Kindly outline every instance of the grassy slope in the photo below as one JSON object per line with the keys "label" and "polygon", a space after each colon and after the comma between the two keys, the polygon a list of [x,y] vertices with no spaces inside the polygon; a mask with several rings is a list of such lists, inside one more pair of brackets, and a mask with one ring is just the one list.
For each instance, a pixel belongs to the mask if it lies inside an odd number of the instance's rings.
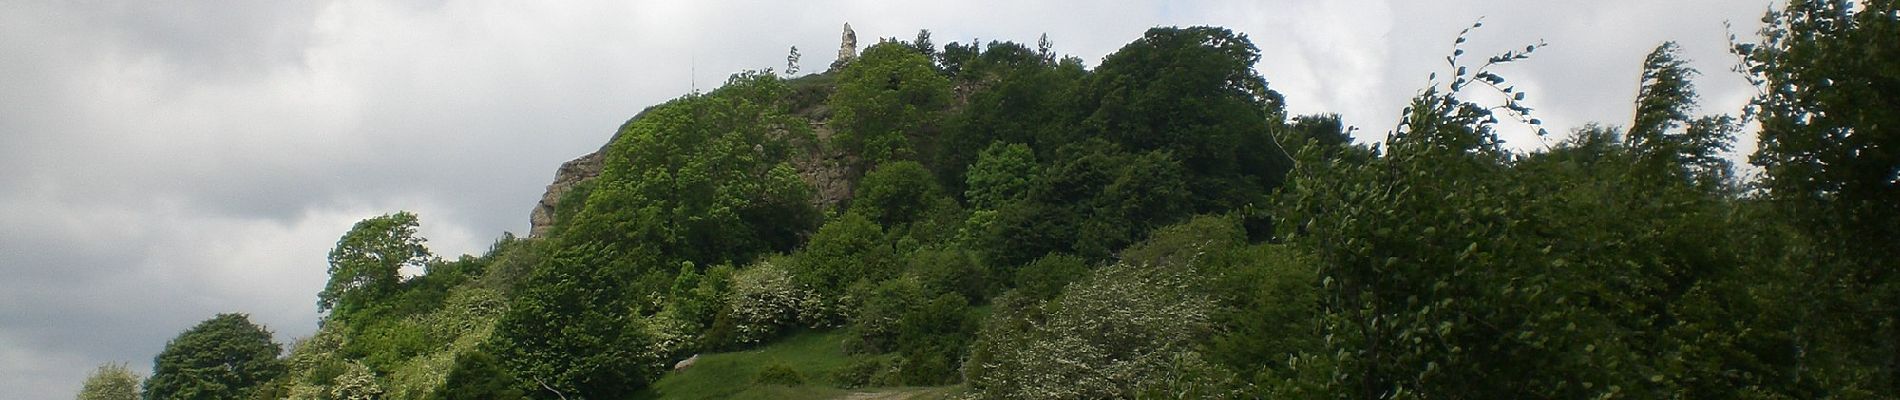
{"label": "grassy slope", "polygon": [[[760,348],[739,352],[703,354],[695,366],[685,370],[669,372],[634,398],[647,399],[833,399],[837,398],[894,399],[944,398],[956,387],[918,388],[874,388],[852,391],[837,388],[830,375],[833,371],[847,364],[851,358],[842,350],[845,333],[841,330],[798,333]],[[754,381],[759,370],[775,363],[794,368],[805,377],[805,385],[790,386],[771,384],[759,384]]]}
{"label": "grassy slope", "polygon": [[[843,331],[824,332],[802,332],[757,349],[737,352],[702,355],[694,367],[681,371],[671,371],[640,394],[639,398],[695,399],[823,399],[840,397],[848,392],[836,388],[830,380],[830,372],[844,365],[849,359],[842,349]],[[802,373],[806,379],[806,384],[799,386],[767,385],[755,384],[754,379],[760,369],[775,363],[788,366]]]}

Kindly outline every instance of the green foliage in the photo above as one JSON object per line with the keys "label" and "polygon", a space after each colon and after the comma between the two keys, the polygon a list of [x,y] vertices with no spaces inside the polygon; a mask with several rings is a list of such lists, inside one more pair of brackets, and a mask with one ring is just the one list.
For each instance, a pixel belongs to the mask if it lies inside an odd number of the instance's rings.
{"label": "green foliage", "polygon": [[339,400],[377,400],[381,399],[385,391],[369,368],[359,363],[350,363],[342,374],[336,378],[335,382],[331,389],[329,398]]}
{"label": "green foliage", "polygon": [[855,196],[852,200],[851,210],[867,216],[884,227],[893,228],[913,223],[924,217],[932,208],[941,207],[942,191],[931,174],[919,163],[912,161],[897,161],[879,165],[864,176],[857,185]]}
{"label": "green foliage", "polygon": [[493,356],[478,350],[465,353],[456,357],[454,367],[443,384],[429,398],[433,400],[480,400],[485,399],[502,400],[523,399],[522,391],[516,388],[521,385]]}
{"label": "green foliage", "polygon": [[1091,260],[1104,260],[1121,248],[1136,241],[1148,230],[1174,222],[1188,215],[1188,191],[1182,165],[1165,152],[1128,153],[1113,144],[1093,139],[1065,146],[1043,171],[1025,199],[1009,203],[995,211],[994,219],[979,236],[979,245],[987,250],[991,265],[1019,265],[1053,252],[1072,253]]}
{"label": "green foliage", "polygon": [[902,382],[907,385],[938,385],[960,381],[959,373],[964,351],[972,340],[978,325],[965,298],[955,293],[943,293],[927,302],[917,305],[903,314],[897,324],[898,330],[896,340],[897,350],[905,364],[899,369]]}
{"label": "green foliage", "polygon": [[1053,299],[1067,285],[1086,276],[1089,271],[1089,264],[1081,258],[1065,254],[1051,254],[1025,265],[1017,270],[1015,276],[1015,284],[1018,291],[1031,298],[1043,300]]}
{"label": "green foliage", "polygon": [[732,335],[735,342],[745,344],[755,344],[773,337],[787,328],[794,327],[801,321],[814,321],[829,317],[830,310],[822,305],[820,297],[796,283],[792,274],[775,261],[767,260],[738,271],[733,275],[727,315],[731,324]]}
{"label": "green foliage", "polygon": [[185,331],[170,341],[154,360],[153,375],[145,382],[144,397],[150,399],[243,399],[257,386],[274,379],[284,371],[284,364],[277,358],[282,347],[271,340],[271,333],[262,327],[252,324],[245,314],[220,314]]}
{"label": "green foliage", "polygon": [[708,94],[683,97],[651,109],[625,126],[605,153],[605,166],[583,208],[557,236],[569,247],[595,243],[618,252],[655,254],[661,259],[691,261],[701,265],[748,261],[759,252],[790,250],[817,218],[809,202],[810,190],[787,161],[786,136],[808,134],[805,121],[787,114],[787,85],[771,74],[753,72],[734,75],[723,87]]}
{"label": "green foliage", "polygon": [[403,266],[422,266],[433,257],[424,245],[425,239],[414,235],[419,222],[415,214],[404,211],[359,221],[340,239],[329,254],[329,281],[318,296],[320,312],[339,308],[344,314],[379,300],[394,293],[401,282],[400,271]]}
{"label": "green foliage", "polygon": [[827,298],[835,298],[843,293],[844,289],[860,281],[876,282],[893,277],[901,272],[901,260],[877,223],[862,214],[852,212],[829,221],[816,232],[791,265],[792,274],[799,285]]}
{"label": "green foliage", "polygon": [[[1245,35],[1212,27],[1154,28],[1089,71],[1075,58],[1057,58],[1048,42],[933,45],[926,30],[912,41],[879,43],[839,71],[783,81],[766,71],[737,74],[722,88],[657,105],[628,122],[604,152],[605,171],[561,198],[551,238],[499,240],[486,255],[438,261],[415,235],[416,217],[404,211],[359,222],[330,252],[330,281],[318,298],[329,318],[282,361],[267,333],[239,315],[222,315],[178,336],[157,359],[145,398],[836,398],[847,388],[966,383],[973,398],[1882,398],[1900,383],[1900,288],[1890,272],[1900,231],[1896,154],[1897,2],[1795,2],[1766,16],[1760,42],[1734,45],[1761,94],[1742,117],[1696,115],[1695,72],[1670,42],[1645,57],[1633,120],[1627,128],[1588,125],[1546,150],[1512,152],[1499,139],[1501,118],[1540,127],[1525,96],[1496,70],[1528,58],[1542,43],[1467,64],[1462,32],[1446,62],[1451,73],[1414,97],[1384,141],[1360,146],[1337,114],[1286,117],[1280,97],[1253,68],[1262,56]],[[1763,179],[1745,191],[1722,155],[1747,121],[1761,123]],[[820,219],[807,180],[854,190],[845,213]],[[109,365],[94,374],[81,398],[137,384],[137,376]],[[687,370],[663,369],[686,355],[720,349]],[[888,389],[872,395],[941,395],[941,389]],[[403,280],[400,270],[413,264],[425,274]]]}
{"label": "green foliage", "polygon": [[80,400],[139,400],[140,383],[142,378],[132,371],[125,364],[106,364],[95,369],[84,382],[76,398]]}
{"label": "green foliage", "polygon": [[[842,385],[832,379],[833,373],[851,361],[839,345],[845,335],[839,331],[809,331],[790,335],[767,345],[743,351],[702,354],[693,367],[669,373],[633,398],[700,399],[819,399],[838,398],[845,393],[834,388]],[[770,365],[787,366],[805,378],[805,384],[798,386],[752,384],[763,368]]]}
{"label": "green foliage", "polygon": [[864,355],[854,356],[850,362],[832,373],[832,379],[842,388],[879,387],[901,386],[902,382],[898,369],[901,365],[901,356],[894,354],[887,355]]}
{"label": "green foliage", "polygon": [[805,383],[806,379],[802,373],[795,369],[782,363],[774,363],[766,366],[759,370],[754,378],[754,382],[760,384],[789,385],[799,385]]}
{"label": "green foliage", "polygon": [[1669,178],[1693,181],[1712,188],[1726,184],[1730,176],[1730,164],[1720,153],[1730,150],[1732,137],[1742,128],[1729,116],[1694,118],[1690,113],[1695,110],[1697,95],[1690,79],[1698,72],[1686,66],[1687,61],[1679,57],[1680,48],[1673,42],[1665,42],[1647,56],[1643,66],[1643,79],[1636,103],[1636,115],[1625,141],[1627,145],[1650,170]]}
{"label": "green foliage", "polygon": [[849,331],[852,335],[852,340],[847,342],[846,348],[855,352],[882,353],[895,350],[902,317],[929,299],[929,295],[917,280],[900,278],[888,280],[874,285],[867,284],[855,286],[851,297],[858,299],[854,312],[850,317]]}
{"label": "green foliage", "polygon": [[965,59],[960,65],[950,66],[953,47],[945,46],[946,70],[954,68],[961,85],[973,88],[960,110],[946,117],[945,128],[939,140],[934,166],[943,182],[954,190],[967,181],[963,174],[986,148],[996,142],[1025,144],[1041,155],[1048,155],[1062,145],[1077,139],[1073,104],[1088,73],[1074,58],[1059,64],[1046,62],[1030,50],[1017,43],[992,41],[984,52],[974,44],[960,48]]}
{"label": "green foliage", "polygon": [[961,296],[971,302],[980,302],[986,300],[998,284],[992,277],[995,273],[982,265],[978,255],[971,251],[957,247],[935,246],[916,250],[910,254],[905,275],[915,277],[926,290],[932,293],[953,293]]}
{"label": "green foliage", "polygon": [[1027,145],[996,142],[991,144],[979,154],[966,175],[965,199],[974,209],[991,210],[1027,196],[1038,177],[1039,170],[1034,154]]}
{"label": "green foliage", "polygon": [[649,334],[644,306],[633,289],[644,282],[634,271],[651,271],[652,267],[629,266],[641,257],[618,254],[595,245],[559,251],[535,272],[498,323],[490,352],[503,362],[509,372],[522,381],[534,383],[531,396],[572,395],[599,398],[620,397],[647,384],[658,373],[661,360],[670,355],[656,354],[654,338]]}
{"label": "green foliage", "polygon": [[936,120],[939,112],[949,105],[951,94],[949,81],[937,72],[930,59],[916,49],[899,42],[884,42],[866,48],[861,55],[839,73],[836,92],[827,100],[833,113],[831,125],[838,133],[831,139],[835,145],[860,159],[860,169],[887,161],[913,158]]}
{"label": "green foliage", "polygon": [[1760,92],[1746,111],[1760,124],[1759,147],[1749,161],[1761,167],[1767,195],[1816,245],[1796,279],[1808,292],[1829,294],[1803,302],[1808,308],[1829,311],[1809,314],[1796,323],[1807,328],[1796,336],[1803,365],[1820,364],[1839,368],[1812,368],[1814,379],[1844,395],[1857,392],[1900,393],[1900,316],[1900,279],[1896,279],[1892,262],[1900,257],[1900,228],[1900,111],[1900,48],[1900,4],[1890,0],[1848,2],[1796,0],[1766,15],[1756,43],[1737,43],[1732,51],[1743,58],[1740,68]]}
{"label": "green foliage", "polygon": [[1167,151],[1183,165],[1190,209],[1199,212],[1217,212],[1264,200],[1264,194],[1280,185],[1291,164],[1285,152],[1270,138],[1270,131],[1284,120],[1283,97],[1268,88],[1266,80],[1252,69],[1260,58],[1259,50],[1242,34],[1214,27],[1152,28],[1141,38],[1106,57],[1083,88],[1081,129],[1089,136],[1102,137],[1133,151]]}
{"label": "green foliage", "polygon": [[1205,365],[1195,347],[1195,341],[1209,332],[1213,302],[1198,289],[1191,267],[1183,265],[1137,266],[1116,263],[1075,284],[1044,306],[1013,306],[1002,300],[977,337],[964,371],[976,398],[1129,398],[1165,384],[1179,365],[1196,365],[1193,386],[1225,386],[1220,382],[1232,379]]}

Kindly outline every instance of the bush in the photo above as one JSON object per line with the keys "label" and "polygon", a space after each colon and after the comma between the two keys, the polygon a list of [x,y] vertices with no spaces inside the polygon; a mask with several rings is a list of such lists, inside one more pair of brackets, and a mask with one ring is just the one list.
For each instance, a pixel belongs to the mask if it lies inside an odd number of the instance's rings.
{"label": "bush", "polygon": [[488,353],[479,350],[468,352],[456,357],[454,367],[450,372],[445,383],[430,396],[431,400],[464,400],[487,399],[505,400],[522,398],[523,392],[517,388],[516,378],[510,374]]}
{"label": "bush", "polygon": [[899,374],[900,360],[892,356],[859,356],[852,359],[844,366],[832,372],[833,381],[843,388],[879,387],[898,386],[902,384]]}
{"label": "bush", "polygon": [[822,307],[815,307],[818,302],[814,294],[799,287],[790,273],[768,259],[735,273],[732,282],[732,291],[728,306],[733,335],[738,342],[748,344],[761,342],[778,334],[783,328],[797,324],[801,319],[812,320],[811,315],[826,313]]}
{"label": "bush", "polygon": [[917,279],[899,278],[886,281],[876,285],[862,285],[854,287],[851,298],[857,299],[856,311],[851,317],[849,328],[851,339],[846,346],[849,351],[877,354],[891,351],[897,348],[897,342],[903,317],[928,300],[927,293]]}
{"label": "bush", "polygon": [[780,363],[773,363],[762,368],[754,377],[754,381],[759,384],[773,384],[791,386],[800,385],[805,382],[805,378],[803,374],[790,366]]}
{"label": "bush", "polygon": [[884,164],[866,174],[858,184],[851,206],[851,210],[863,213],[885,227],[890,228],[915,222],[937,203],[937,199],[943,195],[934,178],[924,166],[914,161],[898,161]]}
{"label": "bush", "polygon": [[909,256],[909,266],[906,275],[915,277],[929,293],[955,293],[972,302],[985,301],[996,285],[992,284],[989,270],[982,265],[976,254],[965,249],[953,247],[922,248]]}
{"label": "bush", "polygon": [[1067,285],[1086,276],[1089,271],[1086,261],[1076,256],[1065,254],[1051,254],[1024,266],[1016,271],[1015,280],[1017,289],[1025,295],[1035,299],[1043,300],[1052,299]]}
{"label": "bush", "polygon": [[[1088,278],[1073,284],[1056,299],[1041,307],[999,304],[973,350],[972,360],[981,364],[964,366],[976,398],[1131,398],[1157,387],[1223,387],[1230,377],[1209,369],[1197,369],[1195,374],[1182,374],[1181,365],[1203,365],[1196,343],[1210,332],[1213,302],[1199,287],[1192,269],[1174,265],[1160,268],[1118,264],[1104,268]],[[1189,376],[1196,382],[1172,382]]]}
{"label": "bush", "polygon": [[963,297],[950,293],[945,293],[905,313],[900,321],[897,342],[898,349],[906,362],[900,372],[904,385],[937,385],[955,382],[960,378],[957,373],[961,363],[963,354],[977,328],[975,322],[969,315],[969,305]]}
{"label": "bush", "polygon": [[798,254],[791,266],[801,287],[810,289],[828,298],[836,298],[857,281],[877,282],[896,276],[900,271],[896,251],[885,239],[884,231],[866,216],[853,212],[828,222],[815,233],[803,251]]}

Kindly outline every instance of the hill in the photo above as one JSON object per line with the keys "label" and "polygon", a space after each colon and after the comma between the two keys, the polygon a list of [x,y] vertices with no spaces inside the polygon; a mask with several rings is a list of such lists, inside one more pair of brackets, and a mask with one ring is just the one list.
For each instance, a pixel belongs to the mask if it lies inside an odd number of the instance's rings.
{"label": "hill", "polygon": [[[1529,61],[1541,43],[1480,58],[1457,36],[1444,73],[1402,110],[1403,122],[1373,144],[1329,115],[1291,116],[1255,65],[1262,55],[1246,35],[1215,27],[1153,28],[1089,69],[1048,42],[934,45],[927,30],[908,40],[884,39],[858,53],[849,32],[842,62],[821,73],[794,77],[767,70],[736,73],[722,87],[655,105],[629,120],[601,150],[563,165],[537,209],[530,237],[502,237],[486,255],[438,259],[415,234],[420,217],[402,211],[358,222],[332,249],[322,328],[280,358],[267,332],[237,315],[220,316],[182,334],[160,356],[145,395],[161,399],[217,392],[254,398],[548,399],[689,398],[1118,398],[1141,397],[1438,398],[1878,398],[1900,392],[1899,296],[1890,266],[1900,241],[1893,149],[1894,93],[1836,82],[1896,83],[1892,1],[1858,8],[1798,2],[1769,19],[1761,41],[1736,46],[1750,77],[1767,89],[1745,116],[1760,125],[1762,178],[1741,180],[1721,155],[1745,126],[1735,115],[1695,115],[1694,76],[1666,43],[1644,62],[1636,118],[1625,126],[1581,126],[1554,148],[1519,153],[1501,147],[1495,132],[1503,123],[1542,127],[1523,90],[1504,76],[1509,64]],[[404,266],[423,266],[425,274],[403,279]]]}

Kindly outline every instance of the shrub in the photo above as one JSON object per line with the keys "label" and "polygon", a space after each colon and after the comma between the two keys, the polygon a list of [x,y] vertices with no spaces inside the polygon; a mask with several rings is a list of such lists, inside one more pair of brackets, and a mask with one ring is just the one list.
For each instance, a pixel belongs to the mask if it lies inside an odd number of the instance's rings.
{"label": "shrub", "polygon": [[734,336],[740,343],[756,343],[772,337],[785,327],[795,325],[803,316],[821,312],[822,307],[814,307],[816,302],[814,294],[799,287],[790,273],[776,263],[768,260],[739,271],[733,275],[731,296],[728,303],[730,319]]}
{"label": "shrub", "polygon": [[1089,270],[1087,263],[1079,257],[1066,254],[1051,254],[1018,269],[1015,275],[1016,287],[1025,295],[1035,299],[1045,300],[1054,298],[1067,285],[1086,276]]}
{"label": "shrub", "polygon": [[762,368],[754,377],[754,381],[759,384],[772,384],[792,386],[804,384],[805,380],[804,374],[787,365],[780,363],[772,363]]}

